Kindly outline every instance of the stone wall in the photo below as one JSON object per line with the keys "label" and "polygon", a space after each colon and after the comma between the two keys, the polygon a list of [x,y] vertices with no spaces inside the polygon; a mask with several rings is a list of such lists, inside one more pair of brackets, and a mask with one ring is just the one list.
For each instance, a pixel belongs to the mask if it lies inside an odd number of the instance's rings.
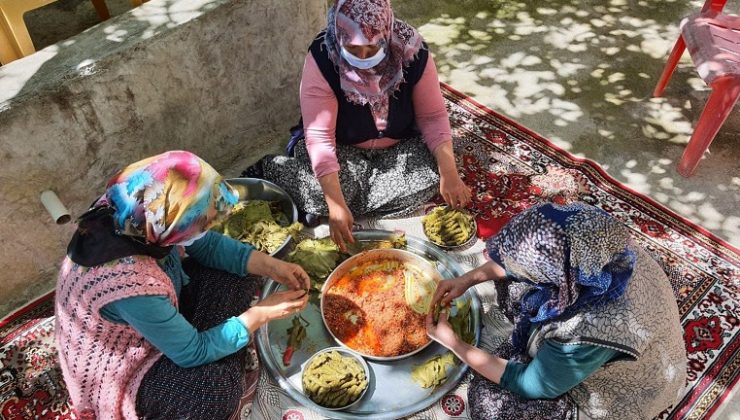
{"label": "stone wall", "polygon": [[41,206],[38,195],[44,190],[53,189],[76,217],[102,192],[105,181],[128,163],[170,149],[183,149],[195,152],[227,175],[237,175],[237,168],[284,144],[288,127],[298,119],[298,82],[307,44],[325,24],[326,0],[152,0],[143,6],[94,27],[70,39],[48,47],[24,59],[0,67],[0,243],[0,316],[53,288],[57,269],[74,226],[56,226]]}

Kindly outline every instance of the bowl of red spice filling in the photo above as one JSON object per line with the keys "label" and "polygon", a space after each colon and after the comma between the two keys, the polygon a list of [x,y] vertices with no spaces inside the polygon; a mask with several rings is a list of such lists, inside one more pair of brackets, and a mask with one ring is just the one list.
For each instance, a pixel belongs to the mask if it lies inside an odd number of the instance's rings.
{"label": "bowl of red spice filling", "polygon": [[425,259],[411,252],[395,249],[374,249],[352,256],[337,267],[327,279],[322,288],[321,297],[321,313],[325,325],[337,343],[369,359],[382,361],[397,360],[416,354],[432,343],[426,332],[426,315],[429,311],[434,290],[442,277],[436,268]]}

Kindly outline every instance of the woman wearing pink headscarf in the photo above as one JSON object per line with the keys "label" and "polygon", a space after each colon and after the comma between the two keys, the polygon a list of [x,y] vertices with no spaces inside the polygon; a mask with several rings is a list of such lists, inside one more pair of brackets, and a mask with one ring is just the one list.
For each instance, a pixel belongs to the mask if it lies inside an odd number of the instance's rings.
{"label": "woman wearing pink headscarf", "polygon": [[354,240],[351,232],[355,215],[400,215],[412,211],[438,193],[453,207],[464,207],[470,200],[470,191],[463,183],[456,169],[449,121],[433,60],[418,31],[406,23],[394,18],[389,0],[337,0],[329,11],[327,28],[312,42],[305,60],[300,90],[302,122],[295,130],[288,148],[288,156],[268,156],[244,174],[268,179],[286,189],[307,215],[328,216],[332,239],[341,247]]}

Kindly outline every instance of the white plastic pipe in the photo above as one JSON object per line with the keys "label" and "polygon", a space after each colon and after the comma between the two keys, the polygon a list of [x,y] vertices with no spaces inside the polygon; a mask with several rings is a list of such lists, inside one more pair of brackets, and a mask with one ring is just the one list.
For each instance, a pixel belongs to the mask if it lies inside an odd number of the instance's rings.
{"label": "white plastic pipe", "polygon": [[42,203],[49,214],[56,224],[60,225],[65,224],[71,221],[71,217],[68,210],[53,191],[48,190],[41,193],[40,198]]}

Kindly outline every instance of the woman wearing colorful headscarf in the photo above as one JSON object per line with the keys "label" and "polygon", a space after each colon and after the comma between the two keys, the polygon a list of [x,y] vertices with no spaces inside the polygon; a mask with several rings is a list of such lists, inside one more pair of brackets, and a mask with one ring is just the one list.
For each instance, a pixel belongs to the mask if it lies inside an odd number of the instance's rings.
{"label": "woman wearing colorful headscarf", "polygon": [[[172,151],[131,164],[109,182],[105,193],[80,220],[61,268],[56,291],[56,339],[63,373],[75,411],[83,418],[122,419],[227,418],[238,415],[240,406],[251,397],[259,374],[247,361],[256,360],[246,347],[262,323],[297,312],[307,304],[308,276],[299,266],[280,261],[232,239],[208,230],[239,201],[236,193],[211,166],[190,152]],[[268,276],[293,290],[272,295],[249,307],[260,286],[259,277],[246,275]],[[181,259],[183,249],[190,257],[184,265]]]}
{"label": "woman wearing colorful headscarf", "polygon": [[453,150],[450,125],[433,59],[417,30],[394,16],[389,0],[337,0],[329,10],[327,28],[312,42],[305,60],[300,90],[302,125],[305,141],[300,133],[295,135],[289,146],[289,156],[269,156],[244,172],[248,176],[263,177],[281,186],[296,200],[301,210],[311,215],[328,216],[332,239],[343,248],[346,242],[353,242],[352,229],[355,215],[399,215],[413,210],[439,193],[453,207],[463,207],[470,201],[470,193],[457,172]]}
{"label": "woman wearing colorful headscarf", "polygon": [[458,278],[441,283],[433,299],[445,306],[472,286],[490,280],[496,282],[500,307],[515,326],[511,338],[492,354],[463,342],[453,332],[444,313],[435,325],[431,316],[427,319],[428,335],[452,351],[476,372],[467,392],[473,419],[552,419],[571,418],[576,412],[591,419],[651,419],[677,401],[686,380],[686,357],[677,305],[668,279],[656,262],[632,241],[626,228],[603,211],[584,204],[577,203],[565,206],[546,204],[530,209],[517,216],[487,243],[488,263]]}

